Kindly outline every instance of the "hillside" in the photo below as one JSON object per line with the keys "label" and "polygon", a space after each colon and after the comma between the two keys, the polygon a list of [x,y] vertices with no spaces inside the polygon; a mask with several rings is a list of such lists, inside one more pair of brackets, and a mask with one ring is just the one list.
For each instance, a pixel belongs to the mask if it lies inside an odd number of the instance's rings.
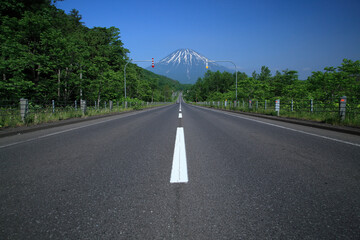
{"label": "hillside", "polygon": [[[29,2],[5,0],[0,6],[0,43],[1,47],[0,70],[2,80],[0,84],[0,99],[17,100],[21,98],[31,99],[38,102],[48,102],[52,100],[67,102],[82,99],[101,102],[111,100],[122,100],[124,96],[124,67],[128,59],[127,54],[131,51],[123,47],[119,29],[114,27],[97,27],[89,28],[85,26],[78,11],[74,9],[68,14],[57,8],[51,1],[39,0]],[[180,88],[179,83],[163,76],[158,75],[142,69],[133,64],[129,64],[127,68],[126,90],[128,98],[137,98],[144,101],[169,101],[173,92]]]}

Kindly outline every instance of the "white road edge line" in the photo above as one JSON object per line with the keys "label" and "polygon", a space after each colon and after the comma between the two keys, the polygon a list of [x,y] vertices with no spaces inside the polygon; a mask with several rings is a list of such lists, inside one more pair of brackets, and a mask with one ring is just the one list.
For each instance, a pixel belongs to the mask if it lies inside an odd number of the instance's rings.
{"label": "white road edge line", "polygon": [[276,127],[304,134],[321,138],[333,141],[358,147],[360,147],[360,144],[350,142],[341,140],[316,134],[290,128],[274,124],[265,122],[258,120],[248,118],[237,115],[232,114],[228,113],[204,108],[207,110],[216,112],[235,117],[251,121],[259,123]]}
{"label": "white road edge line", "polygon": [[103,123],[108,122],[113,120],[115,119],[110,119],[112,120],[108,120],[99,122],[92,124],[87,125],[73,128],[61,131],[48,134],[34,138],[32,138],[22,141],[12,143],[5,145],[0,146],[0,149],[16,145],[23,143],[30,142],[36,140],[42,139],[48,137],[60,134],[71,131],[87,127]]}
{"label": "white road edge line", "polygon": [[0,146],[0,149],[16,145],[33,141],[45,138],[56,135],[79,129],[88,127],[93,126],[99,124],[105,123],[111,121],[113,121],[119,119],[128,117],[142,113],[156,109],[156,108],[152,109],[149,109],[145,111],[140,112],[130,113],[127,115],[123,115],[119,117],[106,120],[103,121],[90,124],[69,129],[52,133],[37,137],[28,139],[26,140],[15,142],[9,144],[3,145]]}
{"label": "white road edge line", "polygon": [[173,161],[171,175],[170,179],[170,183],[187,183],[188,181],[187,165],[186,154],[185,144],[184,131],[182,127],[178,127],[177,129],[174,150]]}

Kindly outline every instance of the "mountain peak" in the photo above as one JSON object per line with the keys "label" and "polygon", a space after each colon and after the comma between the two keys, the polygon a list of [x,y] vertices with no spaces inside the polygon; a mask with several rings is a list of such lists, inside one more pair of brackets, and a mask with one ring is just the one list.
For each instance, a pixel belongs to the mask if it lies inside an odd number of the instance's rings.
{"label": "mountain peak", "polygon": [[192,65],[193,60],[198,63],[204,62],[204,66],[207,59],[207,58],[203,56],[195,51],[191,49],[185,48],[181,49],[179,49],[173,52],[169,55],[161,60],[160,61],[159,63],[164,63],[168,64],[172,63],[179,64],[183,63]]}
{"label": "mountain peak", "polygon": [[[206,71],[206,61],[209,59],[194,50],[187,48],[182,48],[176,50],[164,58],[159,61],[154,68],[149,67],[148,69],[158,74],[164,75],[168,77],[179,81],[182,83],[195,83],[199,77],[203,77]],[[209,70],[214,71],[229,71],[229,69],[215,63],[209,62]]]}

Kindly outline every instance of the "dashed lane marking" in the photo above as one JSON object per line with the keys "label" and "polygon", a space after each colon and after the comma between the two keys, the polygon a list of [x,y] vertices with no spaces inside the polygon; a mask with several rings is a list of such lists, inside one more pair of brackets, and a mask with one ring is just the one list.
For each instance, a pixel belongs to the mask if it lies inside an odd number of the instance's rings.
{"label": "dashed lane marking", "polygon": [[170,183],[187,183],[188,181],[187,165],[186,152],[185,144],[184,131],[182,127],[177,127],[176,137],[174,151],[172,169],[171,174]]}

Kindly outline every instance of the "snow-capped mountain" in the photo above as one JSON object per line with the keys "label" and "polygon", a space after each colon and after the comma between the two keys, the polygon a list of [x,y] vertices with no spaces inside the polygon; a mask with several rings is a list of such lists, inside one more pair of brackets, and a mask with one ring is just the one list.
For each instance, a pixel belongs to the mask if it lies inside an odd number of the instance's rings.
{"label": "snow-capped mountain", "polygon": [[204,56],[191,49],[178,49],[169,55],[158,62],[155,62],[155,68],[148,67],[147,69],[152,71],[155,73],[166,76],[173,79],[177,80],[182,83],[195,83],[199,77],[204,77],[204,75],[207,70],[216,71],[228,71],[232,72],[231,70],[225,67],[215,63],[209,62],[208,65],[209,69],[206,69],[206,60],[211,61]]}

